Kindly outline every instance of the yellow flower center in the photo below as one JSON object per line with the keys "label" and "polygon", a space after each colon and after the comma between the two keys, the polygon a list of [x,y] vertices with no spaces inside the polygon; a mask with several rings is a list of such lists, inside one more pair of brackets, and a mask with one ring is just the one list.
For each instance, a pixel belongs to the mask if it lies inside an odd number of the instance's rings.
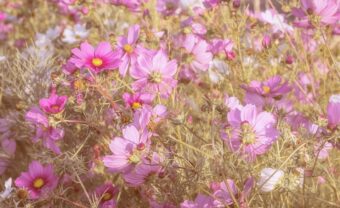
{"label": "yellow flower center", "polygon": [[242,143],[246,145],[254,144],[256,140],[256,136],[251,125],[248,123],[243,123],[241,126],[241,133],[240,135],[242,139]]}
{"label": "yellow flower center", "polygon": [[73,85],[76,90],[83,90],[85,88],[85,84],[83,80],[79,79],[75,81],[74,81]]}
{"label": "yellow flower center", "polygon": [[265,85],[266,86],[262,86],[262,88],[265,94],[267,94],[271,91],[270,87]]}
{"label": "yellow flower center", "polygon": [[59,106],[57,105],[53,105],[51,108],[54,110],[59,110]]}
{"label": "yellow flower center", "polygon": [[38,189],[42,188],[45,184],[44,180],[42,178],[38,178],[36,179],[35,179],[33,183],[33,187]]}
{"label": "yellow flower center", "polygon": [[103,64],[103,60],[99,58],[93,58],[92,60],[92,64],[97,67],[101,66]]}
{"label": "yellow flower center", "polygon": [[123,47],[124,51],[129,54],[133,52],[133,47],[129,44],[125,44]]}
{"label": "yellow flower center", "polygon": [[149,79],[150,82],[155,83],[160,83],[162,81],[162,77],[161,73],[155,71],[151,73]]}
{"label": "yellow flower center", "polygon": [[102,201],[108,201],[112,199],[113,197],[111,193],[106,192],[103,196],[102,199]]}
{"label": "yellow flower center", "polygon": [[190,27],[185,27],[183,30],[183,31],[185,34],[189,34],[193,32],[192,31]]}
{"label": "yellow flower center", "polygon": [[129,158],[130,163],[135,164],[139,163],[140,161],[140,157],[138,155],[134,154],[132,154]]}
{"label": "yellow flower center", "polygon": [[140,108],[141,108],[142,104],[141,106],[141,103],[137,102],[134,102],[132,105],[132,109],[136,110]]}

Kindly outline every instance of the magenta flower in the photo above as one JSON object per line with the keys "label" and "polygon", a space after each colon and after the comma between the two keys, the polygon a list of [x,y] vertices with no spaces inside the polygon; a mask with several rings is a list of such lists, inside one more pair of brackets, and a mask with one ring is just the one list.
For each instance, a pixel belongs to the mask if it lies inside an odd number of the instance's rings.
{"label": "magenta flower", "polygon": [[157,0],[157,4],[156,7],[158,12],[165,16],[167,16],[174,15],[179,9],[179,0]]}
{"label": "magenta flower", "polygon": [[121,62],[119,67],[119,71],[122,76],[125,77],[128,70],[130,66],[136,63],[138,55],[146,52],[146,49],[142,48],[140,45],[136,45],[139,37],[140,31],[140,27],[139,25],[135,25],[131,27],[130,27],[128,32],[128,36],[126,37],[122,36],[118,37],[118,41],[117,41],[119,53],[121,54]]}
{"label": "magenta flower", "polygon": [[193,18],[191,17],[190,17],[185,20],[181,22],[181,27],[183,28],[183,32],[187,34],[194,34],[198,36],[199,37],[203,37],[203,35],[207,33],[207,31],[206,27],[202,24],[195,22]]}
{"label": "magenta flower", "polygon": [[161,164],[161,160],[157,153],[153,153],[151,159],[144,157],[142,160],[140,164],[136,165],[135,169],[129,172],[124,174],[123,176],[125,181],[131,186],[136,187],[142,185],[147,179],[150,175],[159,173],[160,172],[162,168],[160,162]]}
{"label": "magenta flower", "polygon": [[133,12],[137,12],[141,10],[141,7],[143,3],[149,1],[147,0],[111,0],[111,3],[115,5],[121,6],[125,6],[128,9]]}
{"label": "magenta flower", "polygon": [[48,98],[46,98],[40,99],[39,103],[42,110],[47,113],[52,114],[56,114],[61,112],[64,110],[66,102],[67,102],[67,96],[58,96],[57,94],[53,94]]}
{"label": "magenta flower", "polygon": [[282,96],[291,91],[291,89],[288,85],[288,81],[284,82],[281,78],[281,76],[277,75],[278,76],[274,76],[263,82],[256,81],[252,81],[248,86],[246,85],[242,85],[242,89],[243,87],[247,92],[254,93],[266,97],[275,97]]}
{"label": "magenta flower", "polygon": [[123,95],[123,99],[127,108],[130,108],[134,110],[140,109],[145,104],[149,105],[152,103],[154,96],[150,94],[138,93],[131,94],[129,93],[124,93]]}
{"label": "magenta flower", "polygon": [[292,106],[291,102],[286,99],[287,93],[291,91],[291,87],[288,84],[288,82],[283,82],[280,76],[277,75],[263,82],[257,81],[253,81],[248,85],[242,85],[241,87],[246,90],[245,101],[246,103],[255,105],[259,108],[257,109],[261,109],[265,106],[269,106],[284,110],[284,111],[288,112],[291,110]]}
{"label": "magenta flower", "polygon": [[336,95],[332,95],[330,98],[327,108],[328,123],[328,127],[331,129],[335,129],[339,124],[340,126],[340,94]]}
{"label": "magenta flower", "polygon": [[[214,207],[223,207],[227,205],[232,205],[234,202],[231,195],[229,194],[233,194],[236,198],[236,196],[238,192],[237,188],[233,180],[229,179],[227,179],[227,185],[224,181],[219,184],[217,190],[214,191],[213,195],[215,199],[213,203],[214,205]],[[227,187],[228,186],[230,187]]]}
{"label": "magenta flower", "polygon": [[50,193],[55,189],[58,184],[58,179],[57,175],[55,175],[52,165],[50,164],[46,166],[42,166],[38,161],[32,161],[30,164],[27,172],[22,172],[20,176],[15,180],[15,184],[17,187],[27,189],[29,196],[30,199],[37,199],[45,196]]}
{"label": "magenta flower", "polygon": [[120,63],[120,54],[116,51],[112,51],[111,45],[107,42],[103,42],[99,43],[97,47],[95,48],[87,42],[83,42],[80,46],[80,48],[81,49],[77,48],[72,49],[72,52],[73,56],[71,57],[70,62],[74,64],[76,67],[81,68],[87,68],[91,70],[92,72],[97,73],[101,72],[105,70],[110,70],[114,69],[118,67]]}
{"label": "magenta flower", "polygon": [[276,120],[272,114],[268,112],[262,112],[258,113],[255,105],[248,104],[244,106],[232,109],[228,114],[228,121],[232,129],[230,135],[223,138],[229,146],[231,150],[240,154],[244,156],[247,161],[254,161],[257,155],[261,155],[266,153],[274,142],[278,139],[279,133],[275,127],[276,123]]}
{"label": "magenta flower", "polygon": [[212,39],[209,47],[209,51],[215,55],[224,54],[228,56],[228,54],[233,53],[233,45],[234,45],[232,41],[228,39]]}
{"label": "magenta flower", "polygon": [[49,120],[46,116],[39,108],[33,107],[26,113],[25,117],[26,121],[30,122],[35,128],[35,136],[32,138],[33,142],[37,142],[41,138],[44,146],[57,154],[60,154],[61,152],[59,148],[55,143],[58,140],[62,139],[64,136],[64,131],[62,128],[54,127],[53,126],[49,124]]}
{"label": "magenta flower", "polygon": [[149,144],[147,134],[140,134],[136,127],[132,125],[130,125],[122,129],[123,137],[115,137],[111,142],[109,147],[113,154],[104,157],[103,160],[105,166],[109,168],[110,171],[115,172],[120,172],[122,173],[131,171],[134,167],[142,161],[147,151]]}
{"label": "magenta flower", "polygon": [[209,64],[212,59],[212,55],[209,51],[209,46],[205,40],[201,39],[196,36],[191,34],[192,35],[187,35],[184,41],[183,46],[187,53],[184,58],[184,59],[187,64],[186,68],[187,67],[192,70],[196,72],[201,71],[205,71],[209,68]]}
{"label": "magenta flower", "polygon": [[[163,105],[158,104],[154,107],[149,106],[145,106],[138,111],[134,112],[133,125],[145,132],[149,130],[153,130],[155,125],[158,123],[167,116],[167,108]],[[153,133],[150,134],[153,135]]]}
{"label": "magenta flower", "polygon": [[102,208],[115,208],[117,205],[116,201],[114,198],[119,191],[119,189],[111,183],[106,183],[96,188],[95,193],[95,194],[98,199],[100,199],[99,207]]}
{"label": "magenta flower", "polygon": [[214,207],[213,204],[214,199],[211,197],[206,195],[200,194],[198,194],[195,200],[196,201],[192,201],[186,200],[182,203],[180,204],[180,208],[207,208]]}
{"label": "magenta flower", "polygon": [[301,27],[312,27],[320,25],[333,25],[339,22],[340,16],[339,7],[340,9],[340,1],[336,0],[301,0],[301,7],[299,8],[295,8],[292,10],[292,14],[299,19],[295,23],[296,26]]}
{"label": "magenta flower", "polygon": [[136,67],[131,68],[130,74],[136,81],[132,85],[133,89],[137,91],[153,94],[158,93],[163,97],[166,98],[171,94],[173,88],[177,85],[177,81],[172,77],[175,75],[177,68],[177,64],[176,60],[168,61],[168,56],[160,49],[155,55],[151,57],[147,56],[140,56],[137,62]]}

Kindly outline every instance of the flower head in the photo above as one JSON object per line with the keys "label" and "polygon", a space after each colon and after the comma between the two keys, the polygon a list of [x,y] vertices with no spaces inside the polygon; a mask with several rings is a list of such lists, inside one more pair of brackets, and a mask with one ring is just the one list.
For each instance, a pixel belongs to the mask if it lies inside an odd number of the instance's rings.
{"label": "flower head", "polygon": [[37,161],[33,161],[29,166],[28,171],[26,172],[22,172],[20,176],[15,180],[15,185],[20,188],[26,188],[29,193],[29,198],[32,199],[37,199],[52,192],[56,187],[58,183],[58,178],[55,174],[52,165],[43,166]]}
{"label": "flower head", "polygon": [[95,193],[96,197],[99,199],[100,199],[99,207],[102,208],[112,208],[116,207],[116,203],[115,199],[114,199],[119,190],[117,187],[112,185],[112,183],[106,183],[96,188]]}
{"label": "flower head", "polygon": [[59,113],[63,111],[66,103],[67,101],[67,96],[58,96],[57,94],[53,94],[48,98],[46,98],[40,99],[39,103],[42,110],[47,113],[51,114],[55,114]]}
{"label": "flower head", "polygon": [[261,191],[265,192],[269,192],[275,189],[276,186],[280,181],[284,175],[284,173],[282,170],[270,168],[265,168],[261,170],[259,182],[257,183],[260,188]]}
{"label": "flower head", "polygon": [[142,184],[146,181],[148,177],[159,172],[160,172],[161,168],[161,159],[157,153],[153,153],[151,158],[143,158],[143,159],[140,164],[137,165],[134,170],[124,174],[123,176],[125,181],[131,186],[138,186]]}
{"label": "flower head", "polygon": [[74,64],[76,67],[81,68],[87,68],[91,70],[92,72],[97,73],[101,72],[105,70],[110,70],[114,69],[118,67],[120,63],[120,59],[119,61],[120,56],[119,52],[115,51],[116,52],[112,51],[111,45],[107,42],[103,42],[99,43],[97,47],[95,48],[87,42],[83,42],[80,46],[80,48],[81,49],[77,48],[72,49],[72,52],[73,56],[71,57],[70,62]]}
{"label": "flower head", "polygon": [[266,153],[271,146],[273,142],[277,140],[279,133],[275,127],[276,121],[274,117],[271,113],[267,112],[257,112],[256,106],[250,104],[246,104],[248,105],[232,109],[228,114],[228,122],[232,128],[230,137],[224,138],[229,145],[232,151],[236,152],[244,156],[246,160],[250,161],[254,161],[257,155],[261,155]]}
{"label": "flower head", "polygon": [[187,35],[183,43],[183,46],[186,52],[184,59],[186,60],[183,60],[187,63],[187,67],[192,70],[196,72],[201,71],[205,71],[209,68],[209,64],[212,59],[212,55],[209,51],[209,47],[208,43],[204,40],[194,35],[190,34],[191,35]]}
{"label": "flower head", "polygon": [[143,54],[146,53],[150,53],[150,51],[148,51],[138,44],[137,43],[140,33],[140,26],[138,25],[134,25],[129,28],[127,37],[123,36],[118,37],[118,41],[117,41],[119,53],[121,54],[121,63],[119,66],[119,71],[122,76],[125,77],[127,72],[129,68],[130,67],[136,63],[137,61],[138,56]]}
{"label": "flower head", "polygon": [[109,146],[111,151],[112,151],[112,155],[105,156],[103,159],[104,165],[109,168],[113,172],[120,172],[122,173],[131,171],[134,167],[142,161],[144,156],[147,151],[149,144],[147,134],[140,134],[136,127],[132,125],[129,125],[122,130],[123,137],[115,137],[111,142]]}
{"label": "flower head", "polygon": [[41,140],[42,138],[43,144],[46,148],[50,149],[56,153],[56,154],[60,154],[61,152],[59,148],[55,143],[58,140],[62,139],[64,135],[64,131],[62,128],[54,127],[50,124],[48,119],[46,116],[39,108],[33,107],[26,113],[25,117],[26,121],[30,122],[35,128],[35,136],[32,138],[33,142],[37,142],[40,138]]}
{"label": "flower head", "polygon": [[292,14],[299,19],[295,22],[295,26],[308,28],[309,27],[316,27],[320,25],[331,25],[335,24],[339,21],[340,17],[340,13],[339,10],[340,4],[338,0],[301,0],[301,7],[299,8],[295,8],[292,10]]}
{"label": "flower head", "polygon": [[132,77],[137,80],[132,84],[133,89],[137,91],[141,91],[152,94],[158,93],[162,96],[166,98],[171,94],[173,88],[177,85],[177,81],[172,77],[175,75],[177,68],[177,64],[176,60],[168,61],[168,56],[160,49],[155,55],[151,57],[147,56],[139,56],[136,66],[131,69],[130,73]]}
{"label": "flower head", "polygon": [[179,9],[179,0],[157,0],[157,6],[156,4],[157,10],[158,12],[165,16],[167,16],[174,15]]}
{"label": "flower head", "polygon": [[339,124],[340,126],[340,94],[336,94],[338,95],[332,95],[330,98],[329,103],[327,107],[328,125],[331,129],[336,128]]}
{"label": "flower head", "polygon": [[218,189],[214,191],[213,195],[215,199],[214,202],[213,202],[216,207],[222,207],[226,205],[231,205],[234,203],[231,194],[232,194],[235,196],[238,192],[237,188],[233,180],[229,179],[227,179],[227,183],[224,182],[224,181],[219,184],[218,185]]}
{"label": "flower head", "polygon": [[134,110],[136,110],[142,108],[144,104],[151,104],[152,101],[154,97],[154,96],[150,95],[152,94],[136,93],[132,94],[126,93],[123,94],[123,99],[125,103],[126,107],[128,107]]}

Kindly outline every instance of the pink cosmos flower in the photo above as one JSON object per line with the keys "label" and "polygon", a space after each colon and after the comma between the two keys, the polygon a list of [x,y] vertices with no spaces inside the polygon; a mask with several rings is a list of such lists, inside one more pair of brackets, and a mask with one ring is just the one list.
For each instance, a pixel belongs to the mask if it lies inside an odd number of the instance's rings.
{"label": "pink cosmos flower", "polygon": [[127,108],[130,108],[134,110],[140,109],[145,104],[150,105],[152,102],[154,98],[154,96],[150,94],[140,93],[136,93],[132,94],[128,93],[124,93],[123,95],[123,99]]}
{"label": "pink cosmos flower", "polygon": [[148,1],[149,0],[111,0],[111,3],[115,5],[122,6],[124,6],[129,9],[129,10],[133,12],[137,12],[141,10],[141,8],[142,4]]}
{"label": "pink cosmos flower", "polygon": [[30,164],[27,172],[22,172],[20,176],[15,180],[15,185],[20,188],[24,188],[28,190],[30,199],[37,199],[43,197],[48,194],[49,194],[55,189],[58,184],[58,178],[55,174],[52,165],[50,164],[46,166],[42,166],[38,161],[32,161]]}
{"label": "pink cosmos flower", "polygon": [[165,16],[167,16],[174,15],[179,9],[179,0],[157,0],[157,4],[156,7],[158,12]]}
{"label": "pink cosmos flower", "polygon": [[148,158],[144,157],[141,162],[140,164],[136,165],[136,167],[131,171],[123,175],[125,181],[131,186],[136,187],[142,185],[147,179],[151,174],[156,174],[160,172],[162,168],[160,162],[161,164],[161,159],[158,155],[158,154],[154,152],[151,158]]}
{"label": "pink cosmos flower", "polygon": [[291,87],[289,86],[287,81],[284,82],[279,75],[272,77],[267,80],[263,82],[257,81],[253,81],[248,85],[242,85],[241,87],[246,90],[245,101],[246,103],[255,105],[259,108],[257,109],[261,109],[265,106],[269,106],[274,107],[277,109],[281,109],[288,112],[292,109],[292,105],[290,101],[286,99],[286,95],[291,91]]}
{"label": "pink cosmos flower", "polygon": [[315,157],[318,157],[318,159],[323,160],[327,159],[329,157],[329,153],[333,148],[333,147],[332,143],[328,142],[327,141],[324,145],[322,142],[320,142],[314,145],[314,153]]}
{"label": "pink cosmos flower", "polygon": [[198,23],[194,21],[193,17],[190,17],[185,20],[181,22],[181,26],[183,29],[184,33],[188,34],[192,34],[196,35],[200,37],[204,37],[202,36],[207,33],[207,31],[206,27],[202,24]]}
{"label": "pink cosmos flower", "polygon": [[288,82],[283,82],[283,81],[281,77],[282,76],[276,75],[263,82],[257,81],[252,81],[248,86],[246,85],[242,85],[242,88],[251,93],[255,93],[262,96],[267,97],[273,97],[282,96],[289,92],[292,89],[288,86]]}
{"label": "pink cosmos flower", "polygon": [[39,103],[42,110],[47,113],[52,114],[56,114],[61,112],[64,110],[66,102],[67,102],[67,96],[58,96],[57,94],[53,94],[48,98],[46,98],[40,99]]}
{"label": "pink cosmos flower", "polygon": [[147,56],[140,56],[135,67],[131,68],[130,73],[132,77],[137,80],[132,84],[132,88],[137,91],[142,92],[153,94],[157,93],[166,99],[171,93],[173,88],[177,85],[177,81],[172,77],[175,75],[177,68],[177,64],[176,60],[168,61],[168,56],[160,49],[155,55],[151,57]]}
{"label": "pink cosmos flower", "polygon": [[276,141],[279,135],[278,131],[275,127],[276,123],[276,120],[272,114],[268,112],[262,112],[258,113],[255,105],[248,104],[245,106],[239,107],[231,110],[228,114],[228,121],[232,129],[229,136],[223,138],[229,146],[231,150],[240,154],[244,156],[246,160],[251,162],[255,160],[257,155],[261,155],[266,153],[274,142]]}
{"label": "pink cosmos flower", "polygon": [[234,45],[232,41],[228,39],[212,39],[209,47],[209,51],[213,53],[214,55],[218,55],[222,53],[223,55],[223,53],[229,57],[228,54],[233,53],[233,45]]}
{"label": "pink cosmos flower", "polygon": [[208,70],[210,61],[212,60],[212,55],[209,51],[209,46],[205,40],[201,39],[194,35],[190,34],[191,35],[187,35],[182,45],[186,51],[186,55],[185,55],[184,59],[187,64],[187,66],[186,67],[195,72]]}
{"label": "pink cosmos flower", "polygon": [[[167,108],[163,105],[158,104],[154,107],[149,106],[145,106],[138,111],[137,110],[134,114],[133,123],[137,128],[142,130],[143,131],[153,130],[155,125],[165,118],[167,115]],[[151,132],[150,131],[150,136],[155,134]]]}
{"label": "pink cosmos flower", "polygon": [[203,3],[206,8],[213,8],[218,6],[221,2],[221,0],[204,0]]}
{"label": "pink cosmos flower", "polygon": [[138,164],[142,161],[149,147],[149,144],[147,134],[140,134],[136,127],[132,125],[129,125],[122,130],[123,137],[115,137],[111,142],[109,147],[113,154],[104,157],[103,160],[105,166],[109,168],[110,171],[115,172],[125,173],[130,171]]}
{"label": "pink cosmos flower", "polygon": [[331,129],[335,129],[339,124],[340,126],[340,94],[336,94],[338,95],[332,95],[330,98],[327,108],[328,123],[328,127]]}
{"label": "pink cosmos flower", "polygon": [[58,140],[62,139],[64,136],[64,130],[61,128],[51,126],[47,117],[46,116],[39,108],[33,107],[26,113],[25,117],[26,121],[30,122],[35,128],[35,136],[32,138],[33,142],[37,142],[41,138],[44,146],[49,149],[53,151],[57,154],[60,154],[61,152],[59,148],[55,143]]}
{"label": "pink cosmos flower", "polygon": [[[227,205],[232,205],[234,202],[231,196],[232,193],[235,196],[238,192],[237,188],[233,180],[229,179],[227,179],[227,185],[224,181],[219,184],[218,185],[218,189],[214,191],[213,195],[215,200],[214,199],[213,205],[214,203],[214,207],[223,207]],[[228,186],[230,187],[227,187]]]}
{"label": "pink cosmos flower", "polygon": [[137,44],[140,32],[140,27],[139,25],[135,25],[131,27],[130,27],[128,32],[128,36],[126,37],[122,36],[118,37],[118,41],[117,42],[118,46],[118,50],[121,55],[121,62],[119,66],[119,71],[122,76],[125,77],[128,70],[130,66],[135,64],[137,60],[138,55],[146,52],[146,49]]}
{"label": "pink cosmos flower", "polygon": [[115,199],[114,199],[116,195],[119,191],[119,189],[111,183],[106,183],[96,188],[95,193],[96,197],[99,199],[100,199],[99,207],[102,208],[115,208],[117,205],[117,203]]}
{"label": "pink cosmos flower", "polygon": [[306,27],[304,28],[312,27],[320,25],[332,25],[337,23],[340,19],[340,10],[339,12],[340,5],[340,1],[336,0],[301,0],[301,7],[299,8],[295,8],[292,10],[292,14],[300,20],[295,21],[295,25],[299,27]]}
{"label": "pink cosmos flower", "polygon": [[186,200],[180,204],[180,208],[207,208],[214,207],[213,204],[214,199],[211,197],[206,195],[200,194],[198,194],[195,200],[196,201],[192,201]]}
{"label": "pink cosmos flower", "polygon": [[120,63],[120,59],[119,61],[120,56],[119,52],[115,51],[116,52],[112,51],[111,45],[107,42],[103,42],[99,43],[97,47],[95,48],[87,42],[83,42],[80,46],[80,48],[81,49],[77,48],[72,49],[72,52],[73,56],[71,57],[70,62],[74,64],[76,67],[81,68],[87,68],[91,70],[92,72],[97,73],[101,72],[105,70],[110,70],[114,69],[118,67]]}
{"label": "pink cosmos flower", "polygon": [[305,116],[301,113],[296,111],[292,111],[285,117],[285,121],[291,126],[291,130],[295,133],[300,131],[301,133],[301,130],[305,130],[304,134],[305,133],[310,134],[308,135],[302,135],[306,137],[313,135],[315,135],[319,130],[319,126],[313,123]]}

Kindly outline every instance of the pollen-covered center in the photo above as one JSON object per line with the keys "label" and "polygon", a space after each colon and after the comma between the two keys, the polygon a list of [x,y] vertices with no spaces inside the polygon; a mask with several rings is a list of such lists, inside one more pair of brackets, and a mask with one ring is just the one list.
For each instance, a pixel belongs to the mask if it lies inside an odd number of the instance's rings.
{"label": "pollen-covered center", "polygon": [[130,44],[125,44],[123,47],[124,51],[129,54],[133,52],[134,49],[133,48]]}
{"label": "pollen-covered center", "polygon": [[240,136],[242,140],[242,143],[246,145],[253,144],[254,144],[256,140],[256,136],[252,127],[248,122],[245,122],[241,124],[241,131]]}
{"label": "pollen-covered center", "polygon": [[99,58],[93,58],[92,60],[92,64],[97,67],[98,67],[102,66],[103,62],[103,60]]}
{"label": "pollen-covered center", "polygon": [[192,54],[187,54],[183,55],[183,61],[188,64],[192,63],[195,59],[195,56]]}
{"label": "pollen-covered center", "polygon": [[131,106],[132,108],[132,109],[136,110],[140,108],[141,108],[142,104],[139,102],[133,102]]}
{"label": "pollen-covered center", "polygon": [[34,180],[33,183],[33,187],[38,189],[42,188],[45,184],[45,182],[42,178],[38,178]]}
{"label": "pollen-covered center", "polygon": [[112,199],[113,197],[113,195],[111,193],[107,192],[104,194],[103,193],[102,200],[103,201],[108,201]]}
{"label": "pollen-covered center", "polygon": [[133,164],[136,164],[140,162],[142,157],[143,151],[145,149],[145,145],[144,143],[141,143],[137,144],[137,145],[135,150],[134,150],[129,158],[129,162]]}
{"label": "pollen-covered center", "polygon": [[264,94],[268,94],[271,90],[272,89],[268,86],[264,85],[263,87],[262,85],[262,89],[264,93]]}
{"label": "pollen-covered center", "polygon": [[59,110],[59,105],[53,105],[50,107],[54,110]]}
{"label": "pollen-covered center", "polygon": [[162,80],[162,74],[160,72],[154,71],[149,75],[149,81],[153,83],[160,83]]}

